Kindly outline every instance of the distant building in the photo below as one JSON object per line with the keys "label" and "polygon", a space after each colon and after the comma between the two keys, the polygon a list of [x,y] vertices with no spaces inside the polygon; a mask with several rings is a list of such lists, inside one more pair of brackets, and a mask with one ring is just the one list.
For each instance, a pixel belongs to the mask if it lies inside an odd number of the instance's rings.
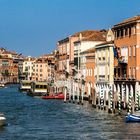
{"label": "distant building", "polygon": [[29,56],[25,58],[23,64],[23,74],[25,78],[23,79],[28,80],[32,80],[33,69],[33,65],[34,65],[36,59],[31,57],[32,56]]}

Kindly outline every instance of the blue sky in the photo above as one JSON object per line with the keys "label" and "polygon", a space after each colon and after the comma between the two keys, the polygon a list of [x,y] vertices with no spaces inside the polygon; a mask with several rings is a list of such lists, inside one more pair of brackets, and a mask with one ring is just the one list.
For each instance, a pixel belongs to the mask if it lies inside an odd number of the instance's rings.
{"label": "blue sky", "polygon": [[62,39],[77,32],[84,30],[97,29],[107,29],[127,18],[140,14],[140,0],[0,0],[0,47],[3,47],[9,50],[13,50],[26,55],[36,56],[37,57],[43,54],[49,53],[55,49],[57,41]]}

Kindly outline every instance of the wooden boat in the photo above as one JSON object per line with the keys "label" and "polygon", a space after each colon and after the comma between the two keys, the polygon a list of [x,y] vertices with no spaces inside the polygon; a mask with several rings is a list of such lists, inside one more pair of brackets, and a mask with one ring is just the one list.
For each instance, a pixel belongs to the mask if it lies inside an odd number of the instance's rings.
{"label": "wooden boat", "polygon": [[48,84],[45,82],[31,82],[31,88],[29,92],[27,92],[27,95],[34,96],[42,96],[47,94],[48,92]]}
{"label": "wooden boat", "polygon": [[135,112],[137,113],[133,114],[128,113],[126,117],[126,122],[140,122],[140,112]]}
{"label": "wooden boat", "polygon": [[6,123],[6,119],[3,113],[0,113],[0,126],[4,126]]}
{"label": "wooden boat", "polygon": [[22,80],[20,83],[19,91],[29,91],[31,88],[31,81],[26,80]]}

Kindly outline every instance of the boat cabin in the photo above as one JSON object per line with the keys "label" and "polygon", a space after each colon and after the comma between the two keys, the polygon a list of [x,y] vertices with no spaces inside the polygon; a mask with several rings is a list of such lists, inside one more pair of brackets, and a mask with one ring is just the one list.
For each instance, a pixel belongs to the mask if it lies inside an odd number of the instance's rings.
{"label": "boat cabin", "polygon": [[48,90],[48,84],[45,82],[32,82],[31,85],[31,94],[35,95],[40,96],[47,94]]}
{"label": "boat cabin", "polygon": [[31,81],[25,80],[23,80],[20,82],[20,86],[19,90],[22,91],[29,91],[31,88]]}

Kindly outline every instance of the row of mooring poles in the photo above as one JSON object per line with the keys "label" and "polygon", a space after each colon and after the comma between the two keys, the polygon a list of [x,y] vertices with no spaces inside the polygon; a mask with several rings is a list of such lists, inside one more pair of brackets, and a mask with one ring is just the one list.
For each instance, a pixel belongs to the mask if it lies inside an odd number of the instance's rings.
{"label": "row of mooring poles", "polygon": [[[74,81],[75,80],[71,79],[71,82],[68,84],[69,83],[65,84],[64,89],[64,102],[68,101],[66,100],[68,99],[69,101],[70,102],[81,104],[83,105],[84,95],[84,93],[85,89],[83,88],[85,88],[84,83],[80,82],[76,83],[78,84],[77,87],[78,87],[76,90],[76,87],[74,83]],[[67,92],[69,96],[69,98],[68,98],[67,97]],[[81,89],[81,95],[80,92],[80,87]]]}
{"label": "row of mooring poles", "polygon": [[[120,114],[122,113],[122,109],[128,109],[128,112],[134,112],[135,109],[137,111],[139,108],[139,92],[140,86],[138,85],[135,92],[132,85],[118,84],[116,85],[110,84],[108,85],[95,85],[95,93],[94,98],[92,102],[94,107],[98,106],[98,108],[102,110],[106,108],[106,101],[108,101],[108,112],[111,113],[115,113],[116,111],[115,112],[116,108],[118,110],[118,114]],[[96,104],[96,93],[98,96],[98,104]],[[135,94],[135,100],[134,97],[134,92]]]}
{"label": "row of mooring poles", "polygon": [[[135,87],[139,87],[134,91],[134,90],[132,85],[118,84],[117,85],[111,84],[105,85],[101,84],[103,85],[95,85],[95,91],[92,98],[92,104],[95,108],[97,105],[99,109],[104,110],[107,108],[109,113],[113,113],[117,112],[115,110],[117,109],[119,114],[123,113],[122,112],[122,109],[128,109],[128,112],[131,113],[135,110],[137,111],[139,108],[139,96],[140,90],[139,92],[140,87],[139,85]],[[76,93],[76,89],[75,86],[74,81],[71,81],[71,86],[68,88],[70,88],[69,97],[69,101],[73,101],[74,104],[75,102],[83,104],[84,92],[84,84],[81,84],[81,95],[80,93]],[[67,88],[65,88],[64,92],[65,96],[64,100],[66,103],[67,97]],[[79,85],[77,91],[79,92]],[[108,102],[108,106],[107,107],[106,102]],[[98,104],[96,103],[98,102]],[[135,95],[134,94],[135,92]],[[135,97],[135,100],[134,98]],[[98,101],[97,100],[98,98]]]}

